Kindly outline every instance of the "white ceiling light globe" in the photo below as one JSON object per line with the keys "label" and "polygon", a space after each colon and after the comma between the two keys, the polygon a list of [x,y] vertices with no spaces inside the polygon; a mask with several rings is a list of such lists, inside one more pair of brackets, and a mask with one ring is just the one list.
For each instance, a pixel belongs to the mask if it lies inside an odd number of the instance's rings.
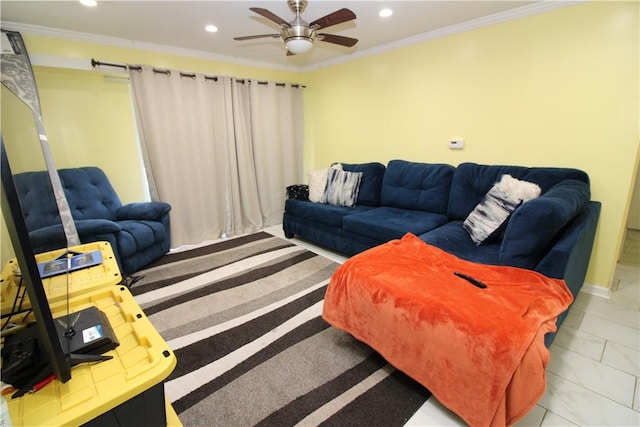
{"label": "white ceiling light globe", "polygon": [[294,54],[301,54],[307,52],[312,46],[312,42],[307,39],[290,39],[286,41],[286,46],[289,51]]}

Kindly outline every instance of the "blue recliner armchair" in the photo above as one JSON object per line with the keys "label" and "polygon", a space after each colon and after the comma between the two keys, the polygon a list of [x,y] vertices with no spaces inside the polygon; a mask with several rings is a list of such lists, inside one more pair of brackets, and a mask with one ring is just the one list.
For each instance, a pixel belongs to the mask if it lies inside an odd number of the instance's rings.
{"label": "blue recliner armchair", "polygon": [[[169,212],[172,206],[163,202],[142,202],[123,205],[103,171],[95,166],[57,170],[76,226],[81,243],[108,241],[111,245],[123,276],[128,276],[161,257],[170,250],[170,227]],[[19,173],[14,177],[34,252],[39,253],[59,249],[66,246],[57,206],[51,190],[48,173],[44,171]]]}

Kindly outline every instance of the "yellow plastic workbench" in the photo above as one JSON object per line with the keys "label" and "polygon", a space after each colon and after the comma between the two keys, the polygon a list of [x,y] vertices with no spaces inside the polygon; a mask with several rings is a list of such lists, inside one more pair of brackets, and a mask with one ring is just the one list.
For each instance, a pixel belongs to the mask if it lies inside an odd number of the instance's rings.
{"label": "yellow plastic workbench", "polygon": [[[81,252],[90,252],[98,249],[102,253],[103,262],[95,266],[74,271],[71,275],[63,274],[42,279],[43,286],[49,302],[53,302],[67,299],[67,296],[72,297],[94,289],[99,289],[111,285],[115,285],[121,282],[122,278],[110,244],[106,242],[96,242],[72,247],[70,251]],[[14,273],[19,271],[15,257],[7,263],[2,271],[1,294],[1,310],[3,314],[10,312],[17,292],[20,276]],[[64,254],[68,250],[63,249],[35,255],[36,261],[38,263],[54,260]],[[22,305],[23,309],[30,308],[29,299],[27,295]]]}
{"label": "yellow plastic workbench", "polygon": [[[105,314],[119,343],[118,347],[105,353],[114,357],[106,361],[80,364],[71,369],[71,379],[65,383],[54,380],[35,393],[14,399],[6,397],[13,426],[78,426],[91,421],[118,408],[151,389],[163,388],[163,382],[176,367],[176,356],[148,319],[125,286],[113,284],[120,282],[119,271],[112,257],[100,266],[79,270],[69,274],[69,283],[73,286],[67,303],[66,293],[58,290],[57,280],[62,280],[65,276],[56,276],[48,285],[51,311],[54,318],[95,306]],[[167,426],[182,426],[169,402],[164,398]],[[3,310],[6,284],[15,282],[12,265],[8,265],[2,272]],[[110,247],[101,246],[109,257]],[[24,322],[34,321],[32,313]],[[56,253],[48,253],[52,260]]]}

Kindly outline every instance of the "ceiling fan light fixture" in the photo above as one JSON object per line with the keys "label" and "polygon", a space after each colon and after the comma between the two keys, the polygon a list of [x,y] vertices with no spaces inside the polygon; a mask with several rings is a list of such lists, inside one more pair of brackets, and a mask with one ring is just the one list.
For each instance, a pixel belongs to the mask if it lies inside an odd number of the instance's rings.
{"label": "ceiling fan light fixture", "polygon": [[313,44],[311,40],[303,37],[297,38],[291,38],[285,41],[287,50],[294,54],[301,54],[305,53],[310,50]]}

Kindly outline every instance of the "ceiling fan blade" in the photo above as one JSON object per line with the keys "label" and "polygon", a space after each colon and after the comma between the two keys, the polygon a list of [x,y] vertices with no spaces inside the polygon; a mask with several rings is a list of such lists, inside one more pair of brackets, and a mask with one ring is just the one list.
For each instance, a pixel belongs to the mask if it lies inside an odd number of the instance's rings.
{"label": "ceiling fan blade", "polygon": [[285,27],[290,28],[291,26],[288,22],[266,9],[262,8],[253,7],[248,9],[268,19],[277,24]]}
{"label": "ceiling fan blade", "polygon": [[273,38],[279,38],[281,34],[264,34],[262,35],[254,35],[248,36],[234,37],[234,40],[238,41],[255,39],[262,38],[268,38],[266,37]]}
{"label": "ceiling fan blade", "polygon": [[287,51],[286,55],[288,56],[292,56],[296,55],[296,54],[288,50]]}
{"label": "ceiling fan blade", "polygon": [[316,30],[328,27],[352,20],[357,18],[356,17],[355,13],[348,9],[343,8],[325,16],[314,21],[309,24],[311,28]]}
{"label": "ceiling fan blade", "polygon": [[340,45],[348,47],[354,46],[359,40],[354,38],[344,36],[329,34],[317,34],[318,41],[319,40],[326,42]]}

